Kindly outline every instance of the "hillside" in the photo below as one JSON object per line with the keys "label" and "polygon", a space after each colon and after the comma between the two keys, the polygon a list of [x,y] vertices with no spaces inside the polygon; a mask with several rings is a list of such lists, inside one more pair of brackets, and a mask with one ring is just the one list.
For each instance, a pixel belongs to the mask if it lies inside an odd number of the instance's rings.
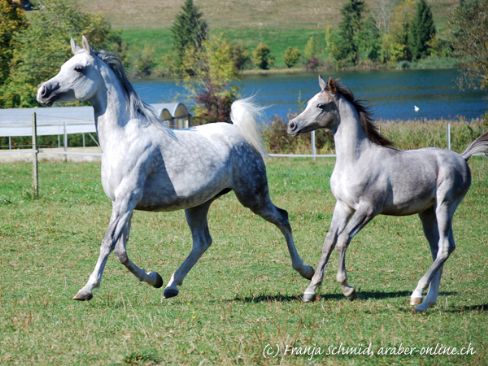
{"label": "hillside", "polygon": [[[194,1],[203,13],[211,28],[276,28],[287,29],[291,28],[310,29],[322,29],[326,25],[336,26],[340,19],[340,10],[346,1],[325,0],[198,0]],[[139,28],[169,28],[185,0],[140,0],[136,2],[131,0],[76,0],[81,9],[88,12],[102,14],[118,29]],[[439,33],[443,34],[445,32],[450,12],[459,2],[459,0],[429,0]],[[379,11],[381,5],[395,0],[366,0],[367,5],[374,13]]]}

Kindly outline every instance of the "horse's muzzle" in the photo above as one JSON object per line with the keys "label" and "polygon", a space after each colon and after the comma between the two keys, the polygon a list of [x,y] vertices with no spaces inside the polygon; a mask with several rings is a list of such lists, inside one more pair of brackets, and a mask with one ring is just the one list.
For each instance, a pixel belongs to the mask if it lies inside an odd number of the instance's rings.
{"label": "horse's muzzle", "polygon": [[37,98],[36,98],[39,103],[45,105],[52,104],[53,100],[56,95],[55,91],[56,92],[59,88],[59,83],[55,82],[47,82],[43,84],[42,84],[37,93]]}

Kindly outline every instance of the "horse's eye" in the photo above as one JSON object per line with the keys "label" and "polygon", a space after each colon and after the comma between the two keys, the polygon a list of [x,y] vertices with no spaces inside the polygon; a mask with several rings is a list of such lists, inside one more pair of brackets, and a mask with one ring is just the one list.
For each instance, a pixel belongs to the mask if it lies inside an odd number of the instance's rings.
{"label": "horse's eye", "polygon": [[79,65],[75,66],[74,69],[75,71],[80,73],[83,72],[84,68],[83,66]]}
{"label": "horse's eye", "polygon": [[326,106],[326,104],[324,103],[319,103],[318,105],[317,103],[317,108],[320,109],[324,110]]}

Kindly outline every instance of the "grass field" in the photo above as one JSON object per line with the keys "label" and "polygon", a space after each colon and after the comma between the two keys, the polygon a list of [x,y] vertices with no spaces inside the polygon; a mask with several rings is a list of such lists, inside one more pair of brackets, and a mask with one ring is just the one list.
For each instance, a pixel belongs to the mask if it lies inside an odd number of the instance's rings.
{"label": "grass field", "polygon": [[[302,51],[310,35],[324,38],[323,30],[299,29],[281,29],[263,27],[255,29],[248,28],[242,29],[219,29],[211,30],[211,34],[222,36],[227,39],[242,45],[247,49],[250,55],[259,42],[264,42],[272,50],[271,55],[275,60],[274,66],[281,68],[285,68],[285,64],[283,60],[283,53],[289,47],[296,47]],[[172,36],[170,28],[150,29],[152,28],[134,28],[121,31],[122,39],[130,46],[130,55],[140,55],[145,46],[150,47],[153,51],[156,62],[161,63],[164,56],[168,54],[172,48]]]}
{"label": "grass field", "polygon": [[[480,365],[488,363],[488,287],[488,245],[486,235],[486,220],[488,216],[488,159],[472,158],[473,186],[453,219],[458,248],[446,264],[438,305],[425,314],[412,314],[408,302],[410,293],[429,264],[429,253],[417,218],[378,217],[355,238],[348,252],[349,281],[358,288],[358,299],[352,302],[343,298],[335,279],[338,257],[334,254],[322,290],[322,300],[306,305],[298,299],[308,282],[291,269],[284,243],[278,230],[240,206],[232,193],[216,201],[210,212],[210,228],[215,242],[188,276],[177,298],[161,300],[161,291],[140,283],[112,256],[108,262],[103,283],[92,301],[83,303],[72,301],[72,297],[85,282],[94,265],[110,213],[110,206],[101,189],[98,164],[42,163],[40,169],[41,196],[37,201],[30,198],[30,164],[0,164],[0,365],[7,365],[296,365]],[[327,183],[333,167],[333,160],[290,160],[269,160],[268,173],[272,197],[276,204],[289,210],[298,248],[305,260],[315,265],[320,255],[322,241],[329,223],[334,202]],[[160,273],[165,281],[190,251],[190,238],[182,211],[171,213],[135,213],[128,253],[136,264]],[[329,347],[369,345],[375,353],[383,346],[423,347],[441,345],[452,347],[471,346],[476,353],[470,356],[331,356]],[[312,357],[283,354],[285,346],[320,347],[323,354]],[[281,348],[276,357],[265,357],[267,351],[276,353],[276,344]]]}

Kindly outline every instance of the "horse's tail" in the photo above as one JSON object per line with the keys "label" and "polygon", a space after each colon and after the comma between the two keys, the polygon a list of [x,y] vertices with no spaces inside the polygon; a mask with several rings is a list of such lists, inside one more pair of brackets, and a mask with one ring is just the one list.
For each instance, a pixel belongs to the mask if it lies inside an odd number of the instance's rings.
{"label": "horse's tail", "polygon": [[263,145],[262,136],[258,124],[259,119],[263,108],[252,102],[252,97],[248,98],[236,100],[231,106],[231,112],[230,117],[233,124],[237,126],[243,136],[251,145],[255,147],[262,156],[266,156],[266,152]]}
{"label": "horse's tail", "polygon": [[470,144],[465,150],[462,154],[463,158],[467,161],[472,155],[479,153],[483,153],[488,156],[488,132],[479,137]]}

